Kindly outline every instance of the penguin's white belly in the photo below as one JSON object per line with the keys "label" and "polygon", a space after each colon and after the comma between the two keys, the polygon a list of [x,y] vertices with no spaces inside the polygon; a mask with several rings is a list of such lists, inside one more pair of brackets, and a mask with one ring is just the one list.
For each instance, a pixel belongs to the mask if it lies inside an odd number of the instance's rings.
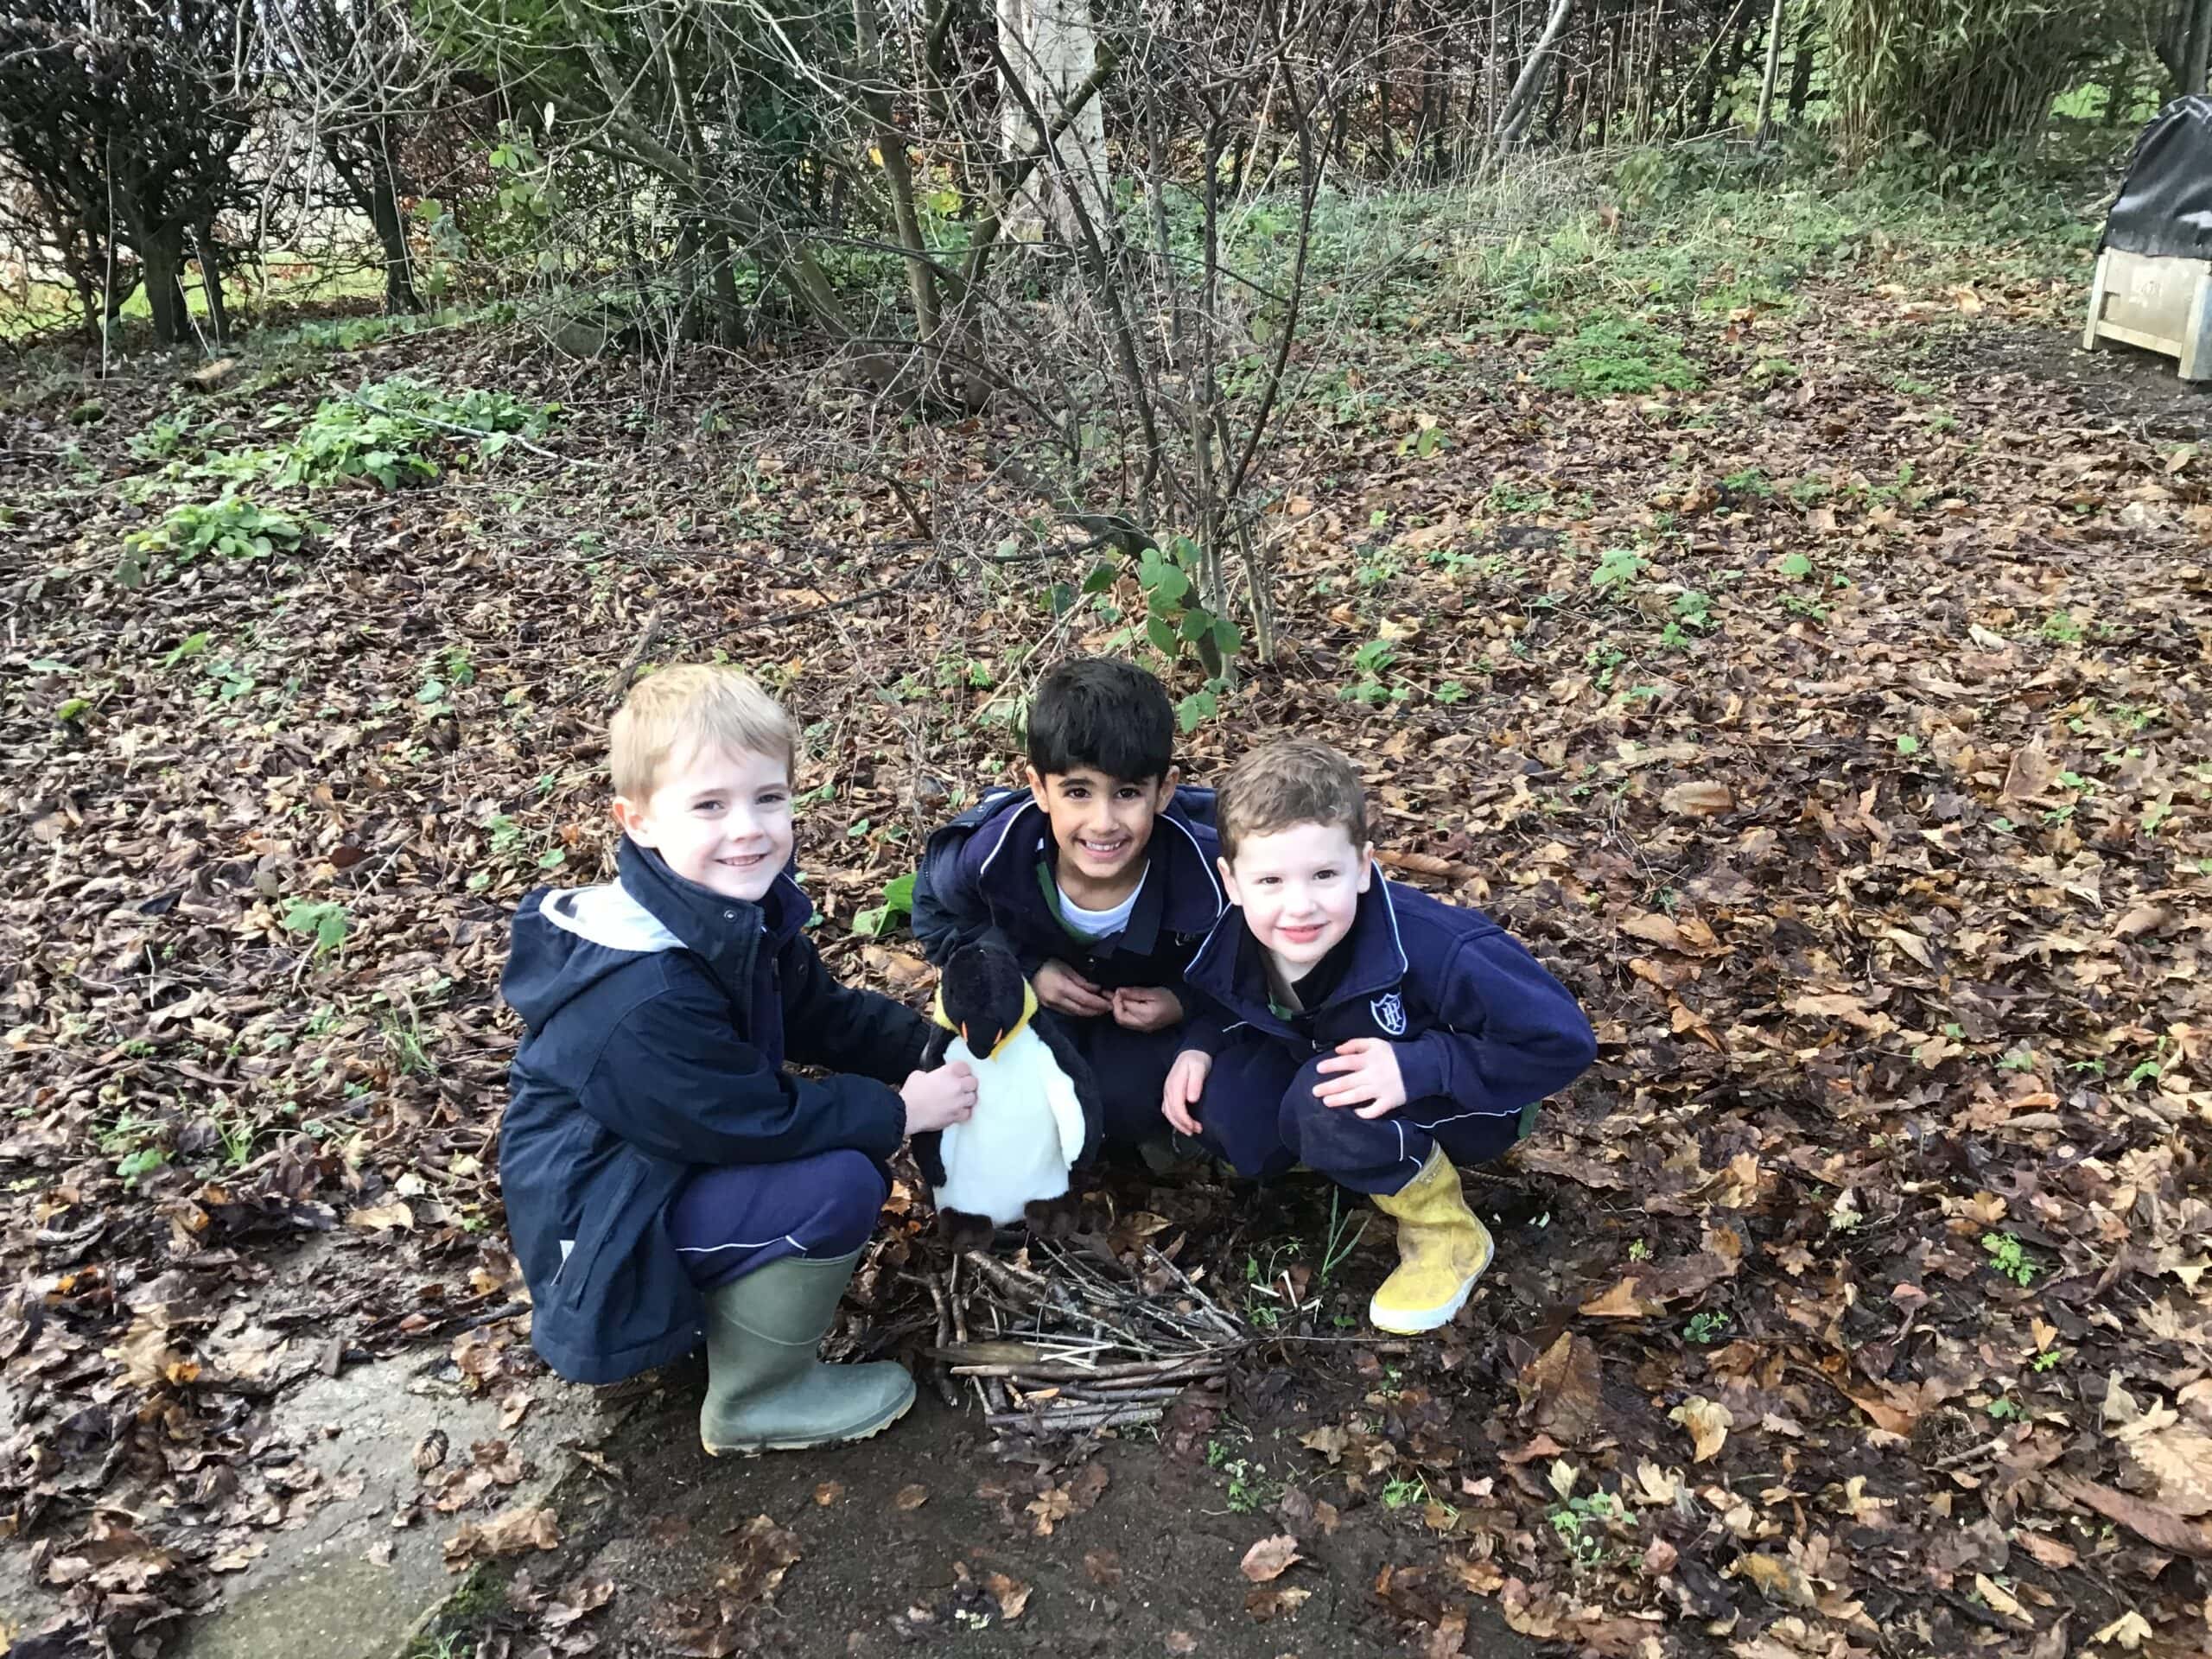
{"label": "penguin's white belly", "polygon": [[[1072,1087],[1044,1042],[1027,1029],[1007,1042],[995,1058],[979,1058],[957,1037],[949,1046],[945,1059],[967,1061],[978,1081],[977,1103],[969,1121],[945,1128],[939,1141],[944,1179],[934,1195],[938,1208],[985,1216],[1001,1226],[1022,1220],[1028,1202],[1060,1198],[1069,1191],[1068,1168],[1082,1146],[1081,1121]],[[1065,1132],[1069,1114],[1075,1114],[1072,1141]]]}

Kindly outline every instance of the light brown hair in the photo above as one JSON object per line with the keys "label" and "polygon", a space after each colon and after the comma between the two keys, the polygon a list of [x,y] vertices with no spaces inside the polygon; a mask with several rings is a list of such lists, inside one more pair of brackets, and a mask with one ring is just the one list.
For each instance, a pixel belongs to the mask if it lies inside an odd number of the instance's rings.
{"label": "light brown hair", "polygon": [[609,761],[616,796],[641,804],[653,793],[671,758],[681,752],[715,748],[780,758],[788,777],[794,770],[798,734],[790,716],[755,680],[735,669],[709,664],[681,664],[661,669],[632,687],[610,724]]}
{"label": "light brown hair", "polygon": [[1309,740],[1282,740],[1249,751],[1236,762],[1219,793],[1217,822],[1223,855],[1233,862],[1239,842],[1246,836],[1271,834],[1304,823],[1343,827],[1356,849],[1369,840],[1366,796],[1357,771],[1348,759],[1330,746]]}

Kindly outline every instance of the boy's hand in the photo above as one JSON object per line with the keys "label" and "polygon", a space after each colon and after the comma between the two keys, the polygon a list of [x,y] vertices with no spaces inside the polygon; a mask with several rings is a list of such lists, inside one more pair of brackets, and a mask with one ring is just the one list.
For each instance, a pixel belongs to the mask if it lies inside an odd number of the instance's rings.
{"label": "boy's hand", "polygon": [[1087,1017],[1110,1014],[1115,1007],[1100,988],[1079,975],[1058,959],[1045,962],[1031,982],[1040,1004],[1058,1013]]}
{"label": "boy's hand", "polygon": [[1333,1055],[1318,1063],[1317,1072],[1332,1075],[1314,1087],[1314,1094],[1323,1103],[1332,1108],[1352,1107],[1359,1117],[1371,1119],[1388,1115],[1406,1103],[1406,1092],[1395,1045],[1384,1039],[1361,1038],[1340,1043]]}
{"label": "boy's hand", "polygon": [[1199,1099],[1213,1062],[1211,1056],[1199,1050],[1185,1050],[1178,1054],[1166,1081],[1162,1103],[1162,1114],[1175,1129],[1195,1137],[1201,1132],[1193,1110]]}
{"label": "boy's hand", "polygon": [[977,1101],[977,1084],[968,1063],[956,1061],[926,1072],[918,1070],[910,1074],[900,1091],[906,1110],[906,1130],[911,1134],[938,1130],[969,1120]]}
{"label": "boy's hand", "polygon": [[1180,1022],[1185,1016],[1185,1007],[1173,991],[1156,988],[1122,988],[1112,993],[1111,1011],[1117,1024],[1124,1028],[1146,1033],[1165,1029]]}

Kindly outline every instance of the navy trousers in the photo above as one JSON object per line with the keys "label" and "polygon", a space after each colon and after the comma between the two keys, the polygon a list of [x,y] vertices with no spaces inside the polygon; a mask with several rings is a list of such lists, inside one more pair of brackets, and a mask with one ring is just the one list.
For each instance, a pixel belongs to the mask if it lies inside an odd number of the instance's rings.
{"label": "navy trousers", "polygon": [[1168,1132],[1160,1111],[1166,1078],[1181,1045],[1182,1026],[1150,1033],[1133,1031],[1117,1025],[1110,1015],[1084,1017],[1058,1017],[1090,1070],[1101,1094],[1105,1138],[1110,1143],[1125,1146],[1164,1138]]}
{"label": "navy trousers", "polygon": [[719,1287],[775,1261],[791,1256],[836,1258],[861,1249],[872,1235],[890,1185],[874,1160],[857,1150],[836,1150],[784,1163],[709,1168],[690,1179],[665,1214],[668,1231],[695,1286],[702,1290]]}
{"label": "navy trousers", "polygon": [[1316,1069],[1328,1050],[1302,1061],[1274,1041],[1251,1039],[1233,1042],[1215,1058],[1197,1109],[1205,1143],[1247,1177],[1267,1178],[1303,1164],[1351,1190],[1368,1194],[1396,1192],[1418,1173],[1437,1147],[1455,1166],[1463,1168],[1491,1160],[1508,1150],[1520,1136],[1521,1116],[1473,1113],[1442,1096],[1409,1102],[1389,1116],[1366,1120],[1350,1107],[1331,1107],[1314,1096],[1314,1086],[1327,1078]]}

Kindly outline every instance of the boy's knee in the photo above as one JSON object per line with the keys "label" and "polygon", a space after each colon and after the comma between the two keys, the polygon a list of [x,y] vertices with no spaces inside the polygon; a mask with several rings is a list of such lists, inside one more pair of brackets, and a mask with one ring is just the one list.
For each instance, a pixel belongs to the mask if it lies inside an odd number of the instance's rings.
{"label": "boy's knee", "polygon": [[826,1256],[845,1255],[861,1248],[873,1235],[887,1189],[877,1166],[861,1152],[842,1148],[814,1159],[807,1178],[818,1185],[817,1206],[799,1241],[810,1255]]}

